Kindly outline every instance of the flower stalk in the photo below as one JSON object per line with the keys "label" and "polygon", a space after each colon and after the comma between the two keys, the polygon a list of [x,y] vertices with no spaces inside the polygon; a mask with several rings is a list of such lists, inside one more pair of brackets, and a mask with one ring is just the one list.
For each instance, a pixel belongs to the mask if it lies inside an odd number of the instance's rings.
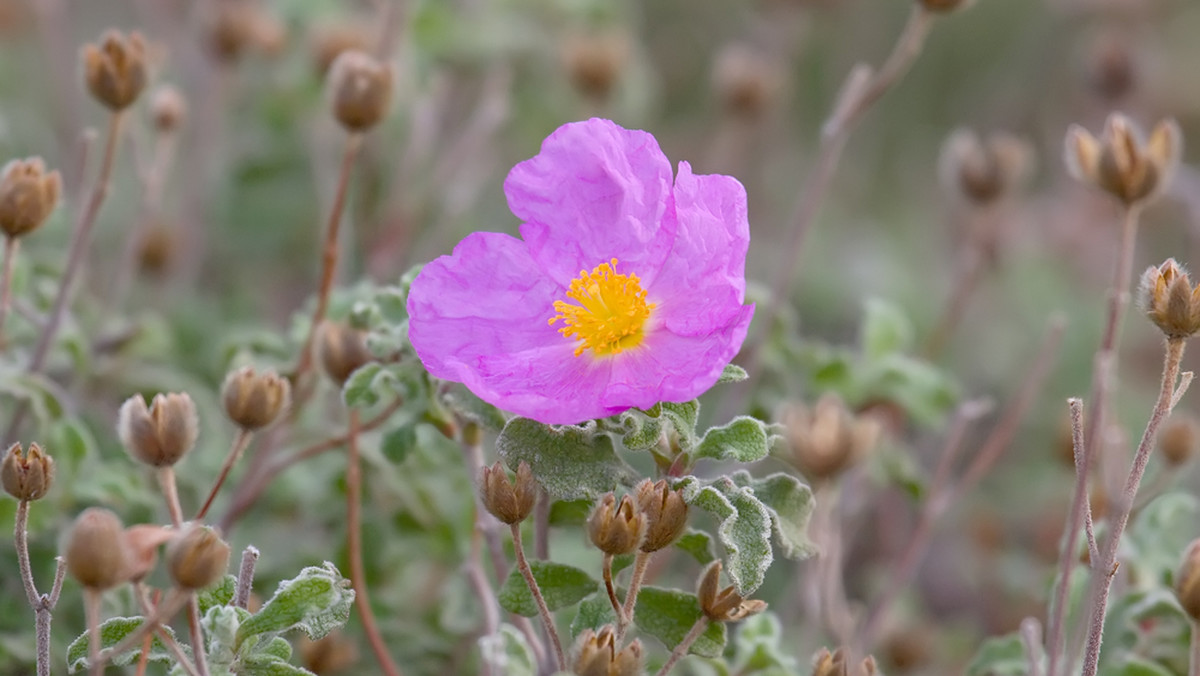
{"label": "flower stalk", "polygon": [[675,647],[668,660],[657,673],[657,676],[666,676],[680,659],[685,656],[692,645],[707,629],[712,620],[703,614],[694,624],[679,644]]}
{"label": "flower stalk", "polygon": [[5,238],[5,250],[3,255],[2,270],[0,270],[0,344],[3,344],[3,328],[11,306],[11,288],[15,257],[19,246],[19,238],[9,236]]}
{"label": "flower stalk", "polygon": [[244,428],[239,428],[217,478],[203,505],[197,513],[193,520],[200,521],[204,519],[233,466],[241,457],[249,443],[253,434],[251,430]]}
{"label": "flower stalk", "polygon": [[636,556],[629,588],[627,592],[623,608],[618,614],[618,624],[617,641],[621,640],[633,619],[637,596],[643,583],[648,566],[654,552],[639,550]]}
{"label": "flower stalk", "polygon": [[510,525],[518,567],[534,599],[544,626],[554,648],[557,670],[562,671],[567,667],[560,639],[551,614],[526,558],[523,548],[519,522]]}

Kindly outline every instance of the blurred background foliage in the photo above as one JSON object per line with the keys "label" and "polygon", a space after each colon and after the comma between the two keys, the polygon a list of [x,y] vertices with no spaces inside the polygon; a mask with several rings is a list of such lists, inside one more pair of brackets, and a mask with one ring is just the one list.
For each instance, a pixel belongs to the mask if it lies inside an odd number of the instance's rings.
{"label": "blurred background foliage", "polygon": [[[1063,134],[1072,121],[1096,131],[1109,111],[1123,110],[1146,126],[1169,114],[1191,138],[1200,130],[1200,5],[1186,0],[982,0],[938,20],[911,72],[866,115],[854,133],[811,235],[798,253],[785,246],[799,188],[811,171],[822,124],[850,67],[883,60],[912,9],[908,0],[653,0],[410,0],[396,4],[321,0],[277,0],[252,5],[258,22],[242,36],[217,21],[219,4],[166,0],[0,0],[0,159],[40,155],[65,174],[67,207],[21,249],[13,291],[28,316],[47,312],[64,259],[80,180],[80,130],[103,124],[102,112],[79,86],[78,48],[110,27],[141,30],[152,43],[154,83],[178,86],[189,104],[161,208],[143,241],[132,244],[154,135],[140,105],[124,145],[75,301],[46,377],[24,377],[20,354],[0,354],[2,408],[34,400],[37,426],[25,434],[44,443],[60,464],[57,487],[31,514],[37,579],[49,580],[59,532],[87,504],[110,504],[130,522],[158,520],[159,499],[151,477],[127,459],[113,432],[117,406],[130,393],[186,390],[202,410],[200,446],[179,469],[185,505],[201,499],[232,436],[215,396],[226,369],[244,360],[285,366],[299,343],[317,277],[320,235],[336,178],[341,137],[323,99],[321,66],[336,41],[392,41],[394,112],[371,135],[352,184],[339,275],[346,289],[333,314],[343,316],[376,285],[395,284],[409,267],[443,254],[472,230],[517,231],[501,190],[505,173],[563,122],[599,115],[655,134],[672,161],[689,160],[698,173],[730,173],[747,185],[752,228],[748,294],[762,306],[775,269],[797,255],[800,272],[781,324],[754,328],[771,332],[757,389],[705,399],[704,417],[724,408],[770,416],[779,403],[836,391],[854,406],[888,409],[894,431],[868,472],[847,487],[856,516],[848,536],[847,587],[852,601],[871,597],[911,529],[912,515],[951,409],[963,397],[1010,401],[1055,312],[1068,323],[1051,376],[1003,461],[940,529],[879,661],[889,673],[957,674],[985,637],[1011,631],[1026,614],[1043,618],[1073,473],[1061,460],[1066,397],[1085,393],[1099,336],[1118,225],[1115,206],[1067,177],[1060,162]],[[425,423],[382,449],[399,420],[364,439],[369,499],[365,554],[384,635],[409,674],[467,673],[478,610],[458,569],[471,537],[470,484],[457,448]],[[1013,132],[1031,143],[1036,161],[1031,177],[1001,209],[999,246],[945,351],[929,361],[918,356],[941,316],[963,264],[969,211],[937,168],[943,141],[957,127]],[[231,534],[235,550],[251,542],[263,550],[258,583],[265,588],[304,565],[343,559],[341,458],[328,455],[283,473]],[[1185,263],[1200,257],[1200,180],[1189,153],[1167,196],[1146,214],[1134,270],[1173,256]],[[1145,417],[1160,359],[1156,331],[1133,312],[1124,330],[1117,418],[1135,435]],[[32,674],[32,617],[23,601],[10,545],[0,545],[0,673]],[[783,618],[782,636],[801,664],[830,638],[797,607],[789,581],[806,569],[777,565],[761,593]],[[332,386],[319,395],[326,404],[288,444],[330,436],[342,427]],[[70,585],[57,617],[56,655],[83,626],[77,593]],[[32,343],[37,327],[19,316],[8,325],[11,345]],[[1177,525],[1172,547],[1197,535],[1194,519]],[[555,549],[582,549],[576,532],[565,531]],[[15,504],[0,500],[0,523],[10,523]],[[967,439],[969,455],[996,415]],[[1169,479],[1194,490],[1194,472]],[[128,294],[117,294],[124,274],[135,277]]]}

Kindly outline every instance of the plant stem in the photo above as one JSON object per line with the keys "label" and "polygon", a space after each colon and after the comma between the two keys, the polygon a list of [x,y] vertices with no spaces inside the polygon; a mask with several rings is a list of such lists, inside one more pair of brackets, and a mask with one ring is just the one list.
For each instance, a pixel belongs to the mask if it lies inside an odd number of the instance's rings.
{"label": "plant stem", "polygon": [[252,432],[244,428],[239,428],[218,476],[203,505],[197,513],[193,520],[200,521],[205,517],[234,464],[240,459],[252,436]]}
{"label": "plant stem", "polygon": [[[89,658],[89,663],[93,665],[93,669],[97,669],[101,671],[93,671],[93,676],[99,676],[105,666],[112,658],[138,646],[143,638],[169,620],[185,605],[190,595],[183,593],[178,590],[173,590],[166,600],[157,607],[154,614],[111,648],[103,651],[94,659]],[[97,600],[100,593],[96,592]],[[96,612],[98,613],[98,602]]]}
{"label": "plant stem", "polygon": [[[1094,358],[1093,375],[1084,422],[1082,455],[1077,459],[1077,469],[1071,508],[1064,536],[1072,548],[1065,556],[1072,556],[1075,535],[1084,525],[1090,531],[1092,519],[1087,484],[1087,479],[1097,455],[1098,437],[1116,369],[1116,351],[1123,315],[1128,303],[1139,214],[1138,207],[1130,206],[1125,210],[1112,283],[1108,293],[1108,314],[1101,341]],[[1047,639],[1048,661],[1047,676],[1057,676],[1063,645],[1063,628],[1061,620],[1051,619]],[[1073,561],[1063,562],[1062,587],[1068,588],[1073,568]]]}
{"label": "plant stem", "polygon": [[0,274],[0,346],[3,346],[3,327],[11,306],[11,287],[15,257],[19,246],[19,237],[5,237],[5,250],[3,255],[2,270]]}
{"label": "plant stem", "polygon": [[209,676],[206,652],[207,648],[202,629],[197,593],[191,592],[189,596],[187,605],[189,615],[188,619],[190,635],[190,639],[192,643],[193,653],[197,676]]}
{"label": "plant stem", "polygon": [[352,409],[349,414],[347,468],[346,473],[347,495],[347,524],[348,538],[347,547],[350,560],[351,578],[357,601],[355,605],[372,650],[383,672],[388,676],[400,676],[401,672],[388,653],[387,646],[380,633],[371,607],[362,553],[361,530],[361,504],[362,482],[358,443],[359,416],[357,411]]}
{"label": "plant stem", "polygon": [[1166,347],[1160,392],[1135,454],[1120,500],[1115,506],[1115,515],[1102,560],[1092,562],[1094,574],[1090,596],[1092,602],[1082,676],[1095,676],[1098,665],[1107,603],[1112,581],[1118,566],[1116,559],[1121,537],[1128,521],[1144,471],[1156,439],[1158,428],[1169,414],[1186,342],[1185,338],[1168,338]]}
{"label": "plant stem", "polygon": [[710,621],[708,617],[702,615],[692,627],[684,638],[674,649],[668,660],[657,673],[657,676],[666,676],[678,661],[683,657],[698,638],[706,631]]}
{"label": "plant stem", "polygon": [[519,523],[510,524],[518,568],[525,580],[536,603],[544,626],[554,648],[557,668],[560,672],[565,669],[565,661],[562,646],[550,612],[525,556],[523,549]]}
{"label": "plant stem", "polygon": [[639,550],[636,555],[633,571],[622,612],[618,613],[618,620],[617,641],[620,642],[633,619],[637,596],[644,579],[649,562],[654,553]]}
{"label": "plant stem", "polygon": [[84,595],[86,621],[89,637],[89,663],[91,676],[102,676],[104,669],[100,649],[101,644],[100,625],[100,602],[101,592],[90,588],[85,590]]}
{"label": "plant stem", "polygon": [[242,555],[232,605],[243,609],[247,608],[252,588],[256,563],[260,555],[259,550],[253,546],[247,546]]}
{"label": "plant stem", "polygon": [[[362,142],[362,134],[352,133],[347,136],[339,176],[327,225],[322,255],[322,272],[317,294],[317,305],[312,317],[293,377],[293,381],[297,386],[312,364],[312,352],[316,333],[325,316],[332,288],[339,255],[339,235],[342,212],[345,204],[352,169]],[[302,390],[297,395],[293,408],[297,408],[307,399],[308,393]]]}
{"label": "plant stem", "polygon": [[[177,641],[161,627],[157,627],[154,632],[172,654],[181,668],[190,676],[199,676],[196,668],[192,666],[189,659]],[[143,583],[134,583],[134,591],[145,617],[153,615],[155,608],[149,597],[148,591]],[[152,644],[153,634],[147,634],[142,647],[142,654],[138,667],[144,674],[146,659]]]}
{"label": "plant stem", "polygon": [[177,529],[181,527],[183,522],[182,510],[179,499],[174,471],[172,466],[158,468],[157,473],[159,481],[168,509],[172,524]]}
{"label": "plant stem", "polygon": [[[479,523],[484,514],[476,506],[475,511],[475,526],[471,538],[471,545],[469,557],[464,566],[467,579],[475,590],[483,610],[484,628],[485,636],[491,637],[495,636],[499,628],[499,610],[495,595],[482,566],[482,531]],[[490,676],[493,672],[493,663],[485,658],[483,662],[484,671],[483,676]]]}
{"label": "plant stem", "polygon": [[1042,653],[1041,626],[1037,619],[1032,617],[1027,617],[1021,622],[1020,633],[1028,664],[1028,676],[1042,676]]}
{"label": "plant stem", "polygon": [[625,615],[613,584],[612,569],[613,555],[605,553],[602,560],[602,574],[609,599],[617,618],[618,626],[623,626],[626,622]]}
{"label": "plant stem", "polygon": [[1200,624],[1194,619],[1190,621],[1191,635],[1190,640],[1189,667],[1188,676],[1200,676]]}
{"label": "plant stem", "polygon": [[[57,590],[51,596],[43,595],[38,592],[32,573],[28,549],[27,528],[29,501],[20,500],[16,514],[14,532],[14,543],[17,553],[20,573],[28,604],[35,613],[35,631],[37,647],[37,676],[50,676],[50,633],[51,611],[57,599]],[[55,581],[56,589],[61,589],[61,575],[63,565],[60,557],[59,562],[59,575]]]}
{"label": "plant stem", "polygon": [[[1061,652],[1065,626],[1067,598],[1072,573],[1075,563],[1076,531],[1064,532],[1059,559],[1060,572],[1055,590],[1053,603],[1050,607],[1049,629],[1047,640],[1047,649],[1052,657]],[[1082,480],[1086,487],[1085,469],[1083,458],[1085,445],[1083,439],[1083,403],[1077,398],[1070,398],[1068,402],[1071,419],[1074,456],[1077,482]],[[1088,506],[1086,524],[1090,561],[1100,561]],[[1076,490],[1072,501],[1088,501],[1088,496],[1086,490]],[[1051,668],[1057,667],[1057,660],[1051,658]]]}

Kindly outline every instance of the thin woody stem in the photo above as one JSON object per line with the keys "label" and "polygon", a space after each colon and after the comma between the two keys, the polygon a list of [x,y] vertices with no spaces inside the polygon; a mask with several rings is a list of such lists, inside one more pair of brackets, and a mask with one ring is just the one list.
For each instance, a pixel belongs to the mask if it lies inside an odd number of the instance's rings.
{"label": "thin woody stem", "polygon": [[85,590],[84,596],[86,620],[89,639],[89,663],[91,676],[102,676],[104,669],[104,664],[100,649],[101,644],[100,625],[100,600],[101,592],[90,588]]}
{"label": "thin woody stem", "polygon": [[613,584],[612,569],[613,555],[605,553],[602,560],[602,574],[609,599],[617,618],[619,625],[624,625],[625,621],[625,615]]}
{"label": "thin woody stem", "polygon": [[21,500],[18,505],[15,521],[14,536],[14,542],[17,552],[20,573],[27,600],[31,608],[36,611],[41,605],[41,599],[33,577],[28,549],[27,536],[27,525],[29,505],[29,501]]}
{"label": "thin woody stem", "polygon": [[[181,668],[190,676],[197,676],[197,672],[179,643],[167,632],[161,626],[156,628],[152,635],[148,634],[145,638],[142,658],[146,657],[149,651],[150,644],[155,634],[159,638],[172,654]],[[149,597],[148,589],[142,583],[135,583],[135,594],[144,616],[148,617],[154,613],[154,606]],[[144,671],[145,660],[143,659],[138,668]]]}
{"label": "thin woody stem", "polygon": [[240,428],[225,459],[219,474],[203,505],[193,519],[200,522],[206,515],[231,470],[246,449],[252,436],[252,432],[244,428]]}
{"label": "thin woody stem", "polygon": [[243,609],[247,608],[251,593],[256,563],[260,555],[259,550],[253,546],[247,546],[242,555],[232,605]]}
{"label": "thin woody stem", "polygon": [[11,287],[15,257],[19,247],[19,238],[10,236],[5,238],[5,250],[3,255],[2,270],[0,274],[0,346],[3,346],[3,327],[11,306]]}
{"label": "thin woody stem", "polygon": [[1086,643],[1082,676],[1095,676],[1098,666],[1108,597],[1117,567],[1116,559],[1121,538],[1133,507],[1138,489],[1157,436],[1158,429],[1169,414],[1171,403],[1174,398],[1179,371],[1186,344],[1186,338],[1173,337],[1168,339],[1164,357],[1164,364],[1160,392],[1139,444],[1121,495],[1102,559],[1093,561],[1094,576],[1090,596],[1093,600],[1091,607],[1088,638]]}
{"label": "thin woody stem", "polygon": [[358,601],[355,605],[373,653],[383,672],[388,676],[401,676],[402,672],[389,655],[387,645],[379,631],[375,616],[371,608],[362,553],[361,510],[362,479],[358,445],[358,431],[360,424],[358,412],[352,409],[349,414],[349,423],[346,479],[347,489],[347,545],[350,562],[352,584]]}
{"label": "thin woody stem", "polygon": [[172,466],[158,468],[157,474],[161,488],[163,492],[173,526],[177,528],[181,527],[183,522],[182,510],[178,494],[175,476]]}
{"label": "thin woody stem", "polygon": [[636,556],[629,588],[627,592],[622,612],[618,614],[618,623],[617,640],[621,641],[629,625],[633,620],[637,597],[646,573],[653,552],[646,552],[639,549]]}
{"label": "thin woody stem", "polygon": [[657,673],[657,676],[666,676],[680,659],[685,656],[692,645],[707,629],[711,621],[708,617],[702,615],[691,628],[688,633],[683,639],[674,649],[668,660]]}
{"label": "thin woody stem", "polygon": [[557,670],[561,671],[565,669],[565,659],[560,639],[551,614],[526,558],[523,549],[519,522],[510,525],[518,567],[538,607],[543,624],[554,648]]}
{"label": "thin woody stem", "polygon": [[1200,676],[1200,623],[1194,620],[1190,620],[1190,638],[1189,667],[1188,676]]}
{"label": "thin woody stem", "polygon": [[189,595],[188,604],[188,618],[190,637],[192,643],[193,653],[197,676],[208,676],[209,672],[207,664],[207,650],[202,629],[198,598],[197,594],[193,592]]}

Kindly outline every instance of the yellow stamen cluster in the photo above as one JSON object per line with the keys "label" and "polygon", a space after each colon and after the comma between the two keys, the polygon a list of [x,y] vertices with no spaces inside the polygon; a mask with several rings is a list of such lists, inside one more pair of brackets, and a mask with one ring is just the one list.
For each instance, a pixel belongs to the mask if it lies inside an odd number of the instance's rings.
{"label": "yellow stamen cluster", "polygon": [[598,357],[615,354],[639,344],[644,337],[643,326],[655,304],[646,302],[646,293],[636,275],[618,274],[615,269],[619,260],[613,258],[610,262],[599,265],[590,272],[583,270],[577,279],[572,281],[567,296],[580,304],[576,305],[563,301],[555,301],[554,308],[558,314],[548,321],[552,325],[561,318],[565,325],[558,330],[562,335],[581,341],[575,352],[577,357],[590,348]]}

